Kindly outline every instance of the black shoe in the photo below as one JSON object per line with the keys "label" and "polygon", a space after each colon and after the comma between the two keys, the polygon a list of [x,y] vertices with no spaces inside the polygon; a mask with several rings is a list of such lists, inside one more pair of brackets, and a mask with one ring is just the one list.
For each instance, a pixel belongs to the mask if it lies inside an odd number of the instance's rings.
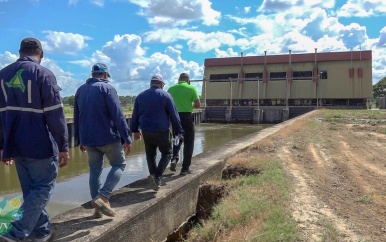
{"label": "black shoe", "polygon": [[160,177],[156,178],[156,183],[158,187],[159,189],[162,184],[162,181]]}
{"label": "black shoe", "polygon": [[170,166],[170,170],[174,172],[176,171],[176,167],[177,163],[173,160],[172,159]]}
{"label": "black shoe", "polygon": [[20,240],[3,235],[0,235],[0,242],[19,242]]}
{"label": "black shoe", "polygon": [[54,240],[54,236],[55,237],[53,232],[50,232],[49,234],[44,237],[39,238],[35,238],[34,242],[50,242]]}
{"label": "black shoe", "polygon": [[154,175],[149,175],[148,178],[148,180],[150,188],[151,188],[156,191],[158,191],[159,187],[159,182]]}
{"label": "black shoe", "polygon": [[176,166],[179,160],[179,157],[175,156],[177,157],[174,157],[171,159],[170,170],[174,172],[176,171]]}
{"label": "black shoe", "polygon": [[26,242],[35,241],[35,238],[33,237],[29,237],[22,239],[18,239],[11,237],[7,235],[0,235],[0,242]]}
{"label": "black shoe", "polygon": [[192,172],[192,171],[188,169],[189,170],[181,170],[180,175],[183,176],[189,174],[193,173]]}

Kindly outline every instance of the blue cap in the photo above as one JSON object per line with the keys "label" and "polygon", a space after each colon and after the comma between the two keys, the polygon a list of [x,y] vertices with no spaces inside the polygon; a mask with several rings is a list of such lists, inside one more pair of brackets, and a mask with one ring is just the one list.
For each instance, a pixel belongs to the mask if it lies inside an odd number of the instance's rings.
{"label": "blue cap", "polygon": [[158,74],[154,75],[151,79],[151,82],[154,83],[163,82],[161,83],[165,84],[164,80],[162,76],[163,75]]}
{"label": "blue cap", "polygon": [[107,65],[106,65],[102,63],[97,63],[93,65],[91,73],[94,74],[100,74],[107,73],[108,75],[108,77],[110,77]]}

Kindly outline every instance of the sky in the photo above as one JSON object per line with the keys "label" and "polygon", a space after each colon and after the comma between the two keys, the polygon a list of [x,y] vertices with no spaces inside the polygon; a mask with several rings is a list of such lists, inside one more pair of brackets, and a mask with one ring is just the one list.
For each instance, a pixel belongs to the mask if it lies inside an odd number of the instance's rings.
{"label": "sky", "polygon": [[[135,95],[149,87],[151,76],[161,73],[166,83],[166,89],[176,82],[180,73],[185,71],[192,79],[203,80],[205,58],[227,57],[263,55],[266,50],[268,55],[287,54],[290,48],[292,54],[304,53],[324,52],[372,50],[373,85],[386,76],[386,0],[190,0],[0,0],[0,69],[17,60],[20,41],[26,37],[35,37],[42,42],[44,58],[41,64],[53,71],[61,88],[61,97],[74,95],[78,87],[84,83],[90,75],[92,65],[98,62],[106,63],[110,70],[110,82],[121,96]],[[201,92],[201,83],[194,83],[199,92]]]}

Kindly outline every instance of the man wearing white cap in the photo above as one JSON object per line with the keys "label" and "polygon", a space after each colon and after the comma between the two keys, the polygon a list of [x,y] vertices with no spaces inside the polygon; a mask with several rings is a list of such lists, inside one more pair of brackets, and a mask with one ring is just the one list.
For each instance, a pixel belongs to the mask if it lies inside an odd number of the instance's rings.
{"label": "man wearing white cap", "polygon": [[[163,77],[158,74],[151,78],[150,88],[142,92],[136,97],[132,116],[131,127],[135,140],[139,140],[142,132],[144,139],[146,156],[148,168],[150,174],[148,178],[150,186],[157,191],[161,184],[161,177],[168,164],[170,161],[172,153],[172,146],[170,134],[170,123],[177,134],[182,137],[183,130],[180,121],[174,102],[170,94],[163,90],[165,83]],[[160,161],[156,164],[157,147],[161,153]]]}

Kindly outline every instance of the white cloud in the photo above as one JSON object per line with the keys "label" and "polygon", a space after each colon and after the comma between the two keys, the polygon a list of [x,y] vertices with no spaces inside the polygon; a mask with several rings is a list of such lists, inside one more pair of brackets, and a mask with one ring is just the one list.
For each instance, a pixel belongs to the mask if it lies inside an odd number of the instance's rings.
{"label": "white cloud", "polygon": [[18,58],[18,56],[8,51],[5,51],[4,54],[0,54],[0,69],[1,69],[17,60]]}
{"label": "white cloud", "polygon": [[99,7],[104,7],[104,0],[90,0],[92,4],[93,4]]}
{"label": "white cloud", "polygon": [[88,46],[86,42],[86,40],[90,40],[91,38],[87,36],[84,36],[79,34],[59,32],[53,31],[45,31],[43,32],[47,34],[45,37],[46,40],[42,42],[43,47],[44,51],[49,52],[61,53],[70,54],[75,54],[77,53]]}
{"label": "white cloud", "polygon": [[335,4],[335,0],[290,0],[292,1],[286,0],[264,0],[260,7],[258,9],[259,12],[294,12],[292,8],[299,8],[303,10],[308,10],[317,7],[319,7],[327,9],[333,8]]}
{"label": "white cloud", "polygon": [[229,57],[235,57],[239,56],[238,52],[236,52],[231,48],[229,48],[225,51],[221,50],[216,48],[215,51],[215,56],[216,58]]}
{"label": "white cloud", "polygon": [[386,27],[385,27],[380,31],[379,42],[379,46],[381,46],[386,47]]}
{"label": "white cloud", "polygon": [[138,94],[141,91],[149,87],[150,79],[153,74],[161,74],[165,78],[167,87],[174,83],[181,72],[185,72],[189,73],[192,79],[197,78],[201,79],[203,74],[203,66],[199,66],[197,62],[189,62],[181,58],[181,51],[170,46],[165,49],[164,53],[158,52],[153,53],[147,56],[142,45],[142,41],[139,36],[126,34],[127,35],[116,35],[112,41],[108,41],[101,49],[93,53],[91,58],[83,60],[73,61],[72,63],[80,65],[90,70],[91,66],[97,62],[102,62],[107,64],[110,68],[111,80],[111,84],[116,87],[120,95]]}
{"label": "white cloud", "polygon": [[244,7],[244,13],[250,13],[251,9],[251,8],[249,5],[248,7]]}
{"label": "white cloud", "polygon": [[360,25],[356,23],[352,23],[349,25],[344,27],[340,32],[340,37],[348,49],[353,49],[357,47],[357,46],[361,46],[365,41],[368,38],[366,32],[366,27]]}
{"label": "white cloud", "polygon": [[247,28],[246,27],[242,27],[238,29],[234,29],[228,30],[228,33],[235,34],[239,35],[243,37],[248,37],[248,34],[245,32],[247,32]]}
{"label": "white cloud", "polygon": [[84,80],[79,80],[74,78],[72,73],[64,71],[54,60],[47,58],[43,58],[41,65],[47,68],[53,72],[56,78],[58,84],[61,88],[62,89],[61,94],[62,97],[67,96],[74,95],[77,89],[80,85],[84,83]]}
{"label": "white cloud", "polygon": [[386,2],[383,0],[348,0],[346,4],[344,4],[340,10],[338,12],[338,16],[343,17],[353,17],[351,16],[360,17],[368,17],[373,16],[384,15],[386,12]]}
{"label": "white cloud", "polygon": [[219,24],[220,12],[216,11],[211,8],[211,2],[208,0],[128,0],[132,3],[144,8],[138,13],[147,17],[150,24],[159,27],[186,26],[189,22],[196,21],[201,21],[205,25],[210,26]]}
{"label": "white cloud", "polygon": [[230,33],[220,32],[216,32],[206,33],[198,31],[194,31],[180,30],[175,28],[173,29],[160,29],[146,33],[145,36],[145,40],[148,42],[154,42],[171,43],[176,41],[183,40],[187,45],[190,51],[197,53],[202,53],[218,48],[223,45],[232,45],[237,44],[235,37]]}

